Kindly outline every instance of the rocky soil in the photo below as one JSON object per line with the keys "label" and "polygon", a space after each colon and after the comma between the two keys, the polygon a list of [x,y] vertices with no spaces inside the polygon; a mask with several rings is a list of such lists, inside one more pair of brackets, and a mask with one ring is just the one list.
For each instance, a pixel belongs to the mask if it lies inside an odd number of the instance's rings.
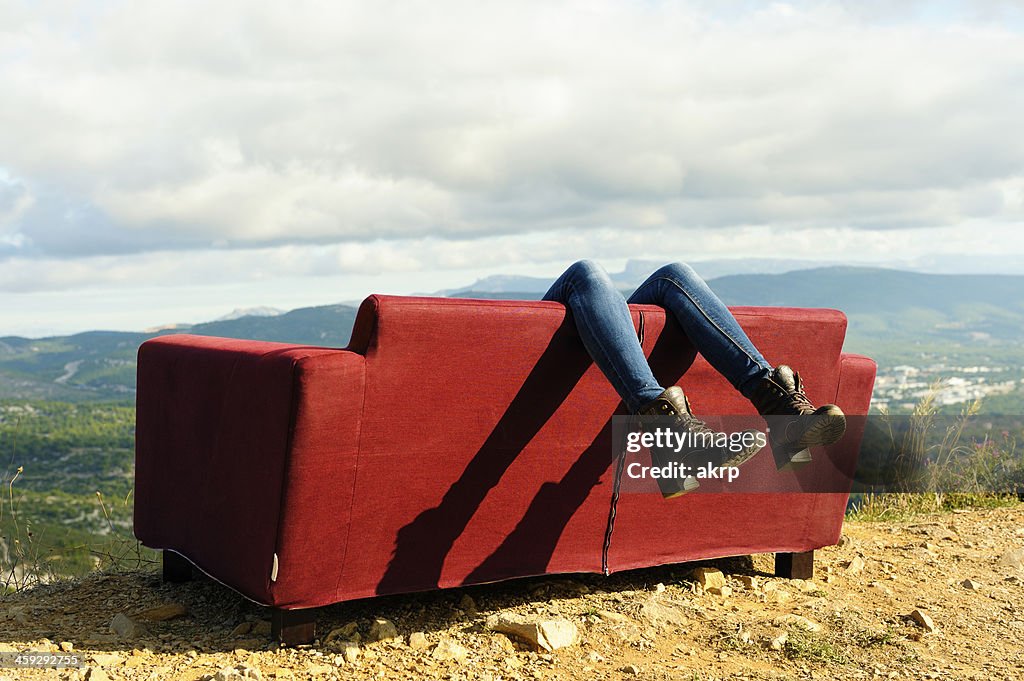
{"label": "rocky soil", "polygon": [[1012,507],[923,517],[900,523],[847,523],[841,545],[818,551],[815,581],[785,580],[771,577],[771,555],[660,567],[605,577],[581,575],[526,580],[426,594],[376,599],[324,608],[319,619],[320,638],[312,647],[284,648],[270,644],[266,612],[210,580],[166,586],[155,573],[96,574],[79,581],[49,585],[5,597],[0,603],[0,651],[34,650],[79,655],[85,666],[73,669],[0,669],[0,679],[352,679],[624,679],[1024,679],[1024,504]]}

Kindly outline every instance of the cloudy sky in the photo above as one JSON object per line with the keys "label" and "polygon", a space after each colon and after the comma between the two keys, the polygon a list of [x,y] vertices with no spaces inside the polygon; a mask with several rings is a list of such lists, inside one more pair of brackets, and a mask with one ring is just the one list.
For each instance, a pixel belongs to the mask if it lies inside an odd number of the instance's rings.
{"label": "cloudy sky", "polygon": [[590,256],[617,270],[629,257],[668,260],[771,257],[1024,272],[1024,7],[1021,2],[782,2],[538,1],[202,2],[0,0],[0,334],[36,335],[96,328],[136,329],[164,323],[207,320],[243,306],[293,307],[359,299],[371,292],[409,293],[462,285],[491,272],[553,276],[575,259]]}

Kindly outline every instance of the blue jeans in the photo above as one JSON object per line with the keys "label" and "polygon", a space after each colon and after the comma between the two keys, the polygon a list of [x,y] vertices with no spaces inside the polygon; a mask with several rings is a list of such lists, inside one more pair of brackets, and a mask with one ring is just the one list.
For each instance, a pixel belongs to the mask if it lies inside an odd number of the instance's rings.
{"label": "blue jeans", "polygon": [[[664,389],[655,379],[638,340],[627,304],[603,268],[590,260],[581,260],[569,267],[553,284],[542,299],[564,303],[571,312],[584,345],[632,413],[659,396]],[[629,297],[628,303],[659,305],[672,313],[699,353],[747,398],[772,368],[750,341],[728,309],[690,266],[673,262],[657,270]]]}

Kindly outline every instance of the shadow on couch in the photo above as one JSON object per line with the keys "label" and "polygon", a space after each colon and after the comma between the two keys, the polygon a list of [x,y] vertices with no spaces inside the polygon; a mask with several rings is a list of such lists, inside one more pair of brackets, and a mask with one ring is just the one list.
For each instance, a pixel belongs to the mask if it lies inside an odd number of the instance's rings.
{"label": "shadow on couch", "polygon": [[[378,594],[437,589],[446,557],[488,493],[575,387],[593,361],[578,348],[581,342],[570,316],[566,318],[484,443],[438,506],[424,511],[398,532],[393,558],[377,587]],[[612,424],[611,418],[558,483],[543,483],[516,527],[499,546],[465,578],[468,584],[520,575],[544,573],[566,524],[591,492],[613,460],[609,455]],[[696,352],[689,343],[679,344],[680,328],[662,330],[648,359],[661,384],[674,385],[695,360]],[[627,414],[620,402],[614,414]]]}

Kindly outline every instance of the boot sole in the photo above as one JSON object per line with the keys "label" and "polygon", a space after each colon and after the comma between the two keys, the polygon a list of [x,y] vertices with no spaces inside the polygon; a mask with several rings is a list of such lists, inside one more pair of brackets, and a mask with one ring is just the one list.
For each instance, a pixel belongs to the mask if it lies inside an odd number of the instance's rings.
{"label": "boot sole", "polygon": [[802,447],[825,446],[835,443],[845,434],[846,426],[845,416],[840,412],[823,414],[820,418],[805,431],[798,441],[798,445]]}
{"label": "boot sole", "polygon": [[700,487],[700,485],[696,478],[689,476],[682,481],[682,489],[668,490],[662,489],[661,494],[665,500],[677,498]]}
{"label": "boot sole", "polygon": [[812,457],[809,448],[797,449],[791,446],[780,445],[773,449],[777,471],[783,472],[797,470],[812,462]]}
{"label": "boot sole", "polygon": [[822,414],[820,418],[803,433],[798,441],[792,444],[772,443],[772,447],[777,469],[781,471],[797,470],[812,462],[810,448],[816,446],[825,446],[833,444],[843,437],[846,429],[846,420],[842,412],[827,412]]}

